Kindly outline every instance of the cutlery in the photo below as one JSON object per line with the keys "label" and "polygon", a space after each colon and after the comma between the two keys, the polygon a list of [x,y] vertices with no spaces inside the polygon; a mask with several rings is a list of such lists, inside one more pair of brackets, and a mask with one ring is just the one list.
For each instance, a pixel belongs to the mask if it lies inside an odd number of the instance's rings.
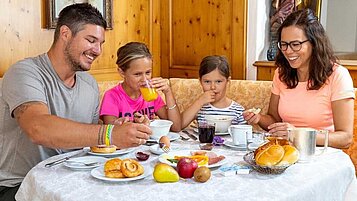
{"label": "cutlery", "polygon": [[66,163],[75,164],[79,164],[87,166],[94,166],[99,165],[99,162],[85,162],[77,161],[67,160]]}
{"label": "cutlery", "polygon": [[64,158],[59,159],[46,164],[45,163],[45,167],[51,167],[62,163],[70,159],[71,158],[78,156],[80,156],[84,155],[89,152],[89,149],[85,149],[87,150],[82,150],[66,157]]}
{"label": "cutlery", "polygon": [[168,146],[163,143],[159,143],[159,147],[166,153],[167,153],[171,150],[169,146]]}
{"label": "cutlery", "polygon": [[185,130],[181,131],[186,134],[188,134],[186,135],[192,139],[192,140],[196,141],[197,139],[198,138],[194,135]]}

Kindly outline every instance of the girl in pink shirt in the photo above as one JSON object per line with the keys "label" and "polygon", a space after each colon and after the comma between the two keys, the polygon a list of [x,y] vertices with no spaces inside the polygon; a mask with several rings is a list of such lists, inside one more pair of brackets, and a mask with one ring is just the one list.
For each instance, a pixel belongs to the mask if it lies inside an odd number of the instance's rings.
{"label": "girl in pink shirt", "polygon": [[[257,114],[246,111],[243,115],[249,124],[257,123],[263,128],[267,130],[274,136],[287,137],[287,129],[294,127],[311,127],[319,130],[324,129],[330,131],[329,140],[329,146],[340,148],[347,148],[351,144],[353,135],[354,95],[353,83],[348,71],[343,66],[338,65],[331,46],[324,30],[317,18],[310,9],[297,11],[289,15],[278,30],[278,36],[279,40],[278,44],[279,50],[276,59],[277,68],[274,75],[272,93],[268,113],[267,115]],[[323,145],[324,141],[324,135],[317,135],[317,145]]]}
{"label": "girl in pink shirt", "polygon": [[[173,122],[171,129],[173,131],[181,131],[181,123],[180,112],[176,106],[176,102],[167,79],[157,78],[151,78],[152,74],[152,56],[149,50],[145,44],[137,42],[130,42],[120,48],[117,53],[117,63],[119,73],[123,79],[123,81],[113,88],[109,90],[104,94],[100,110],[100,118],[107,124],[120,124],[128,120],[133,121],[134,119],[134,114],[140,113],[141,115],[145,115],[151,119],[156,115],[162,119],[167,119]],[[155,91],[160,91],[165,95],[166,105],[160,95],[154,100],[149,102],[144,100],[140,91],[140,86],[147,81],[157,90]]]}

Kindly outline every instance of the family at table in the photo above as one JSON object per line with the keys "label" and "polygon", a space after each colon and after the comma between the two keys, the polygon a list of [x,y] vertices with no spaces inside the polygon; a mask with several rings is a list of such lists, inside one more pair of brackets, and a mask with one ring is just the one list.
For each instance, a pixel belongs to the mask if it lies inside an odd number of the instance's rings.
{"label": "family at table", "polygon": [[[114,145],[121,149],[138,146],[146,143],[152,132],[147,125],[154,118],[166,119],[173,122],[171,130],[177,132],[185,128],[194,120],[203,123],[205,115],[226,115],[234,117],[231,124],[257,124],[274,136],[287,138],[288,130],[295,127],[306,127],[329,131],[328,139],[330,148],[348,148],[352,141],[353,131],[354,89],[352,80],[347,69],[339,65],[323,27],[310,9],[296,11],[289,15],[278,30],[278,53],[275,60],[278,67],[274,74],[270,103],[267,115],[254,112],[227,97],[226,92],[230,79],[230,66],[225,56],[213,55],[202,58],[199,70],[199,78],[203,91],[202,95],[184,111],[179,111],[173,94],[167,80],[159,77],[152,77],[153,58],[147,46],[139,42],[130,42],[120,47],[117,52],[117,61],[118,71],[123,81],[105,93],[103,99],[99,101],[99,93],[96,80],[87,72],[96,58],[101,54],[105,38],[106,22],[99,11],[88,3],[69,5],[60,12],[54,35],[54,41],[49,51],[36,57],[28,58],[18,62],[11,66],[2,80],[0,106],[0,200],[12,200],[27,173],[40,162],[52,156],[84,147],[94,146],[99,144]],[[158,96],[151,100],[145,100],[142,84],[147,84],[165,97]],[[316,144],[324,145],[325,135],[317,135]]]}

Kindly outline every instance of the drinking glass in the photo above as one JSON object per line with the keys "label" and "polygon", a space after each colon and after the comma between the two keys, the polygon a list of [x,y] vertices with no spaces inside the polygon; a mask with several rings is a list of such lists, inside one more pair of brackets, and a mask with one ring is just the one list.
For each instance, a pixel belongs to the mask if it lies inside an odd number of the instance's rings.
{"label": "drinking glass", "polygon": [[198,125],[199,141],[202,143],[212,143],[215,135],[215,123],[201,122],[200,121]]}
{"label": "drinking glass", "polygon": [[157,99],[158,95],[155,89],[155,88],[151,87],[153,86],[151,85],[149,80],[146,80],[142,83],[141,83],[140,87],[140,91],[142,95],[144,100],[148,102],[150,102]]}

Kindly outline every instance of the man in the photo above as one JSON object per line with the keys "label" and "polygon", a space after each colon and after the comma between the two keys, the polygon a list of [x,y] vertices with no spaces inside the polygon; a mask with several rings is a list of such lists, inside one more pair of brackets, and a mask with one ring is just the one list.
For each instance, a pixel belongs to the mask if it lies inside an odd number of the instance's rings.
{"label": "man", "polygon": [[[8,69],[2,82],[2,98],[0,92],[0,200],[13,200],[19,186],[28,171],[42,160],[62,152],[62,149],[70,149],[96,145],[103,141],[102,128],[98,123],[99,95],[97,83],[94,78],[84,71],[89,70],[94,60],[101,54],[106,23],[99,11],[89,4],[74,4],[65,8],[60,12],[52,46],[48,52],[33,58],[29,58],[18,62]],[[111,136],[111,142],[121,148],[136,146],[145,143],[151,133],[150,128],[144,125],[126,122],[113,128]]]}

